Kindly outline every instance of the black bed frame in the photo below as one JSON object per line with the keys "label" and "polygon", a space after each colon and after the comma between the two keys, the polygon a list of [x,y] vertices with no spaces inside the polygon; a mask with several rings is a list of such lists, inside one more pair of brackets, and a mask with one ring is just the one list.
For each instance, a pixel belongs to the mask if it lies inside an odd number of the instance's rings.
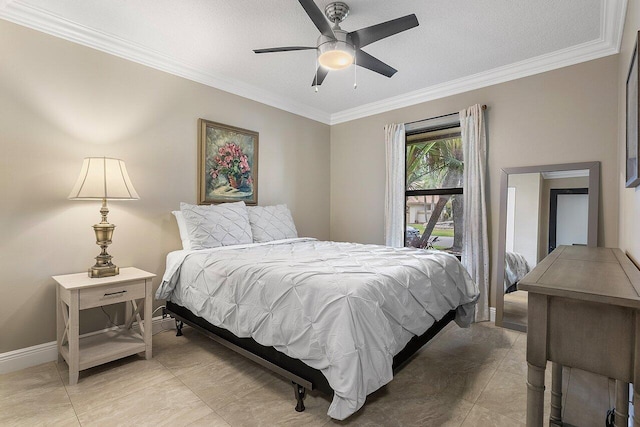
{"label": "black bed frame", "polygon": [[[329,395],[334,394],[326,378],[320,371],[310,367],[300,360],[292,358],[278,351],[274,348],[261,345],[251,338],[239,338],[229,331],[213,325],[204,319],[195,315],[186,308],[171,302],[167,300],[165,313],[176,319],[177,336],[181,336],[184,322],[219,343],[272,371],[292,381],[297,402],[295,410],[300,412],[305,410],[303,401],[307,389],[317,389]],[[413,337],[407,344],[393,359],[393,371],[395,375],[415,353],[455,318],[455,310],[451,310],[440,320],[435,323],[422,335]]]}

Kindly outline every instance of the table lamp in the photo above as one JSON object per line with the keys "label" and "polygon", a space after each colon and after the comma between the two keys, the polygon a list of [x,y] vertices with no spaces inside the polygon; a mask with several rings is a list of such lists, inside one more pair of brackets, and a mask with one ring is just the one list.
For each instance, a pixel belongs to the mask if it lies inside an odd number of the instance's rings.
{"label": "table lamp", "polygon": [[88,269],[88,276],[94,278],[114,276],[119,274],[119,268],[111,262],[112,256],[107,253],[107,248],[112,242],[113,233],[115,226],[107,221],[108,210],[107,205],[107,200],[134,200],[139,198],[128,176],[124,161],[118,159],[102,157],[85,158],[78,178],[68,198],[72,200],[102,200],[102,206],[100,210],[102,219],[100,223],[93,226],[96,237],[96,244],[100,246],[101,252],[96,258],[96,264]]}

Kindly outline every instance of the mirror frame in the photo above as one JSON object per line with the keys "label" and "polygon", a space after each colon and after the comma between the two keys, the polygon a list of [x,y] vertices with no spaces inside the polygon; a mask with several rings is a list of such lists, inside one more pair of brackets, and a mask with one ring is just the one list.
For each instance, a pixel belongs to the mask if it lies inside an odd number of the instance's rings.
{"label": "mirror frame", "polygon": [[508,328],[526,332],[526,326],[520,324],[504,321],[504,282],[506,238],[506,225],[508,181],[509,175],[516,174],[551,172],[573,170],[589,170],[589,176],[588,225],[587,246],[592,247],[598,246],[598,226],[600,175],[600,161],[590,162],[558,164],[549,165],[506,168],[501,169],[500,190],[499,221],[496,273],[495,280],[496,304],[496,326]]}

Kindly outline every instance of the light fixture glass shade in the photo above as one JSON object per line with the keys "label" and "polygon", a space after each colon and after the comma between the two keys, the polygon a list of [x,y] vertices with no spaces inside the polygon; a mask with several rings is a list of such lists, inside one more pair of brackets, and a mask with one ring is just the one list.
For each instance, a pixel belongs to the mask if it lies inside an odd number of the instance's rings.
{"label": "light fixture glass shade", "polygon": [[354,61],[355,50],[352,42],[348,34],[341,30],[334,30],[337,39],[329,38],[321,34],[318,41],[318,62],[323,67],[332,70],[339,70],[349,67]]}
{"label": "light fixture glass shade", "polygon": [[322,53],[318,59],[319,62],[323,67],[335,70],[343,69],[349,67],[353,62],[353,58],[348,52],[339,50],[332,50]]}
{"label": "light fixture glass shade", "polygon": [[124,161],[118,159],[102,157],[95,158],[85,158],[81,170],[80,174],[68,198],[74,200],[131,200],[140,199],[134,188],[128,175]]}

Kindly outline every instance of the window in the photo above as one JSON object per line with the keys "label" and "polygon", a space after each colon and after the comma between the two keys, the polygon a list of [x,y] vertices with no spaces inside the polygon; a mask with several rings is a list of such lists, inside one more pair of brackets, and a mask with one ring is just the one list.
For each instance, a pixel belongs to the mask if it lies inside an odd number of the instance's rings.
{"label": "window", "polygon": [[406,226],[405,246],[445,250],[460,257],[462,247],[463,215],[463,190],[462,183],[464,166],[461,135],[459,122],[456,114],[449,116],[448,121],[440,119],[438,124],[429,126],[431,120],[424,122],[428,125],[417,129],[408,128],[406,136],[406,153],[405,222]]}

